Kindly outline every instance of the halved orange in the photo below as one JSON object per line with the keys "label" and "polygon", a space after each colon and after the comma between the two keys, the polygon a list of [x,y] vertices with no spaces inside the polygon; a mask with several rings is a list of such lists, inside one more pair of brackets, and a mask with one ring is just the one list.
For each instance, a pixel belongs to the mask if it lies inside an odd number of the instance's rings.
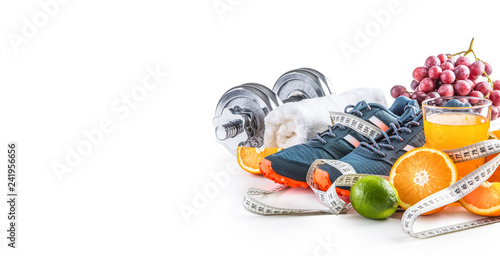
{"label": "halved orange", "polygon": [[253,174],[257,174],[258,175],[262,174],[259,168],[259,164],[264,158],[281,150],[283,148],[265,148],[245,147],[239,146],[237,149],[237,157],[238,163],[242,169]]}
{"label": "halved orange", "polygon": [[[430,195],[450,186],[457,181],[457,170],[454,163],[449,156],[441,151],[434,149],[425,147],[421,147],[412,150],[404,154],[396,161],[391,170],[389,180],[397,190],[400,198],[400,205],[403,209],[407,209],[421,200]],[[445,206],[423,214],[426,215],[441,211]]]}
{"label": "halved orange", "polygon": [[500,216],[500,183],[496,182],[489,183],[491,182],[487,181],[480,186],[461,199],[459,201],[461,205],[469,211],[477,215],[493,217]]}

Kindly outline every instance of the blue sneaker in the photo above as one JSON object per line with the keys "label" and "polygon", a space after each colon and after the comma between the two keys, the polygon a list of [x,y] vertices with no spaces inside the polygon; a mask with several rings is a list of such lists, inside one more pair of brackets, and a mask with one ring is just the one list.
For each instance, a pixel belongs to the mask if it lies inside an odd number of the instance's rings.
{"label": "blue sneaker", "polygon": [[264,176],[278,183],[294,187],[308,187],[306,180],[306,175],[311,164],[318,159],[340,159],[352,152],[353,150],[363,143],[369,142],[370,138],[379,136],[390,128],[390,124],[396,122],[399,117],[404,113],[406,106],[411,106],[418,107],[417,101],[404,97],[399,97],[389,109],[377,103],[367,103],[364,101],[359,102],[356,106],[350,105],[345,108],[344,113],[331,113],[333,126],[329,126],[327,130],[318,134],[307,142],[287,148],[267,157],[260,162],[259,167]]}
{"label": "blue sneaker", "polygon": [[[390,128],[388,132],[384,132],[377,139],[369,138],[370,142],[361,142],[360,146],[344,157],[339,160],[352,166],[356,173],[364,174],[383,175],[388,176],[392,167],[399,157],[408,151],[418,147],[422,147],[426,141],[423,126],[423,115],[421,110],[417,107],[407,106],[404,114],[394,123],[390,124]],[[341,174],[339,170],[328,164],[322,164],[316,168],[313,174],[313,180],[318,186],[320,190],[326,191]]]}

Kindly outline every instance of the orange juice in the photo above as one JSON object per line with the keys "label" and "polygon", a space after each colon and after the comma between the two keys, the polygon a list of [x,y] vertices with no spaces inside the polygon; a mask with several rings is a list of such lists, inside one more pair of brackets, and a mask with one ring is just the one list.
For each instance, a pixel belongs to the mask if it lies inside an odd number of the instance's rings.
{"label": "orange juice", "polygon": [[[489,119],[483,116],[470,113],[438,113],[427,116],[427,117],[424,121],[424,131],[426,138],[426,145],[429,147],[442,150],[449,149],[454,149],[470,145],[488,139],[488,133],[490,125]],[[463,177],[485,163],[485,158],[481,159],[472,160],[456,164],[459,177]]]}

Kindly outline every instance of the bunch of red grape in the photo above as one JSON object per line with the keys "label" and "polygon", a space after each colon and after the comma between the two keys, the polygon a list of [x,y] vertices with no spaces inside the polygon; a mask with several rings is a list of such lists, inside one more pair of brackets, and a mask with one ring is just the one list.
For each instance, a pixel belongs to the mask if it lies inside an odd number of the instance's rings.
{"label": "bunch of red grape", "polygon": [[[500,80],[492,81],[489,76],[492,74],[492,66],[488,63],[478,59],[473,62],[465,55],[469,52],[473,52],[470,47],[469,50],[460,53],[466,53],[463,55],[455,54],[440,54],[436,56],[429,56],[426,60],[424,66],[415,68],[413,72],[413,80],[411,83],[411,88],[414,92],[409,92],[403,85],[397,85],[391,88],[391,95],[394,99],[400,96],[405,96],[417,100],[420,105],[425,99],[449,96],[470,96],[482,98],[489,98],[493,103],[491,116],[491,120],[495,120],[499,116],[500,108]],[[482,76],[488,80],[480,81]],[[456,55],[458,56],[455,60]]]}

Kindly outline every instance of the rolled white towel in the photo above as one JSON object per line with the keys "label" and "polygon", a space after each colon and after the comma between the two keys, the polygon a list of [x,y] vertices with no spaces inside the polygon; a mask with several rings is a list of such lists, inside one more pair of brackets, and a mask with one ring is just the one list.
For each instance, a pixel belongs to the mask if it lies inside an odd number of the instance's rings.
{"label": "rolled white towel", "polygon": [[286,148],[298,144],[306,142],[308,138],[312,137],[317,133],[326,130],[331,123],[329,111],[343,112],[346,105],[354,105],[360,101],[363,100],[369,103],[375,102],[387,106],[386,97],[382,90],[374,88],[357,88],[335,95],[329,95],[319,98],[307,99],[297,102],[283,104],[272,111],[266,116],[265,121],[264,147],[279,147]]}

